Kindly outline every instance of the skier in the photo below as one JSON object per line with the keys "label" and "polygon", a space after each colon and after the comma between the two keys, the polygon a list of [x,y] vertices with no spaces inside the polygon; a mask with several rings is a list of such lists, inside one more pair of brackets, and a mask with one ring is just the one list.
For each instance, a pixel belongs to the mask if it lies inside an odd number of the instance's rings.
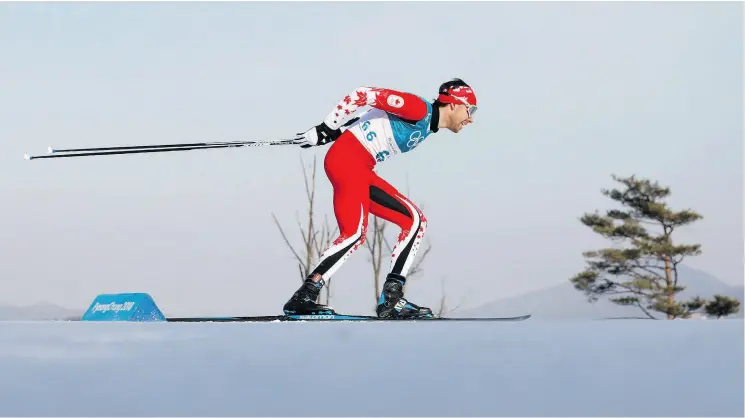
{"label": "skier", "polygon": [[[315,303],[326,280],[334,274],[349,256],[365,242],[369,213],[396,224],[402,229],[393,250],[391,264],[377,306],[377,315],[382,318],[400,319],[432,316],[431,309],[406,301],[403,291],[407,276],[427,226],[427,220],[418,207],[374,172],[376,164],[398,154],[411,151],[419,145],[431,134],[444,127],[457,134],[473,120],[473,115],[477,108],[476,96],[471,87],[460,79],[456,78],[441,84],[437,99],[432,103],[417,95],[384,88],[359,87],[341,100],[321,123],[304,133],[297,134],[295,141],[303,147],[322,146],[333,142],[324,160],[324,169],[333,187],[333,206],[340,233],[338,237],[321,255],[319,261],[300,287],[283,307],[285,314],[336,314],[330,307]],[[365,106],[371,107],[362,113]]]}

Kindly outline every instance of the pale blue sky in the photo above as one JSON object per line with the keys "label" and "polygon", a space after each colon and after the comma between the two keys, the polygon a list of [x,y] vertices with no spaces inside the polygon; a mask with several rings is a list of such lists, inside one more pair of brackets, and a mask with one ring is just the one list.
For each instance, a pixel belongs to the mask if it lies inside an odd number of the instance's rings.
{"label": "pale blue sky", "polygon": [[[380,164],[378,173],[405,191],[407,178],[412,199],[421,205],[429,221],[428,237],[433,249],[425,264],[425,274],[411,282],[406,291],[413,301],[436,306],[444,280],[449,295],[465,307],[563,282],[583,268],[582,251],[608,244],[577,221],[583,212],[610,207],[600,188],[614,186],[610,174],[648,176],[672,187],[671,205],[698,209],[706,218],[678,234],[678,239],[702,243],[704,254],[688,263],[735,285],[743,281],[742,208],[742,7],[740,3],[564,3],[284,2],[276,3],[162,3],[0,4],[0,197],[0,304],[48,301],[71,307],[86,306],[99,292],[148,291],[168,314],[256,314],[277,312],[299,284],[296,266],[271,219],[272,211],[290,228],[306,205],[299,158],[322,157],[327,149],[257,148],[53,160],[23,161],[23,153],[45,153],[47,146],[67,147],[284,138],[320,122],[343,95],[360,85],[394,88],[433,98],[439,83],[456,76],[473,85],[481,104],[474,123],[459,134],[439,132],[415,151]],[[362,248],[335,276],[332,305],[340,310],[370,312],[373,300],[367,252]],[[330,184],[320,177],[318,210],[332,217]]]}

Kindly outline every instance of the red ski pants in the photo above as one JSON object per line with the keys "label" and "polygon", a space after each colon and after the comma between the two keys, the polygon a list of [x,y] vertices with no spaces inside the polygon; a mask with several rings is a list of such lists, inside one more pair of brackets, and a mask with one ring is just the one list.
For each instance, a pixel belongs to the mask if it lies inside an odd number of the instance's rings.
{"label": "red ski pants", "polygon": [[325,172],[333,187],[333,208],[340,232],[338,238],[322,254],[318,264],[310,275],[319,274],[326,280],[334,274],[348,257],[365,242],[369,213],[399,226],[401,231],[394,247],[389,272],[405,277],[408,273],[417,252],[427,225],[426,219],[419,208],[373,171],[376,161],[358,141],[351,132],[346,131],[331,146],[325,158],[324,164]]}

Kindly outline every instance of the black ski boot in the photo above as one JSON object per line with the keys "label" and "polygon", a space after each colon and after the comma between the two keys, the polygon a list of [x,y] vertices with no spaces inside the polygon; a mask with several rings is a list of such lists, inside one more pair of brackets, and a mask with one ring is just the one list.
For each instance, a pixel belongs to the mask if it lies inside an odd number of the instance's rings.
{"label": "black ski boot", "polygon": [[296,291],[288,302],[284,305],[283,310],[286,315],[310,315],[335,314],[334,310],[327,306],[316,303],[317,299],[324,284],[323,278],[317,282],[313,282],[309,276],[304,282],[302,286]]}
{"label": "black ski boot", "polygon": [[408,319],[429,318],[433,317],[431,309],[418,306],[406,300],[403,296],[403,287],[405,284],[405,277],[395,274],[389,273],[384,284],[376,310],[378,317],[388,319]]}

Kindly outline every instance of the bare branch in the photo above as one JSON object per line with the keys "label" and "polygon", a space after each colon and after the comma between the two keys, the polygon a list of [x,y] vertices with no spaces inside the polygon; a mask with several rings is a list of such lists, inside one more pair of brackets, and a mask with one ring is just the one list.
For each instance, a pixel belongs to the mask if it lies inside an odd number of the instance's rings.
{"label": "bare branch", "polygon": [[449,314],[458,310],[464,301],[465,297],[460,300],[460,302],[453,307],[448,309],[447,303],[448,305],[447,298],[447,293],[445,289],[444,280],[441,283],[441,289],[442,287],[440,305],[437,311],[437,316],[443,316]]}
{"label": "bare branch", "polygon": [[440,304],[438,309],[436,315],[441,317],[442,316],[446,313],[447,309],[447,304],[446,299],[447,299],[445,290],[444,281],[441,281],[441,295]]}
{"label": "bare branch", "polygon": [[290,249],[297,260],[301,265],[302,261],[302,260],[294,248],[289,241],[274,213],[272,213],[272,217],[273,217],[275,223],[279,229],[284,241]]}

